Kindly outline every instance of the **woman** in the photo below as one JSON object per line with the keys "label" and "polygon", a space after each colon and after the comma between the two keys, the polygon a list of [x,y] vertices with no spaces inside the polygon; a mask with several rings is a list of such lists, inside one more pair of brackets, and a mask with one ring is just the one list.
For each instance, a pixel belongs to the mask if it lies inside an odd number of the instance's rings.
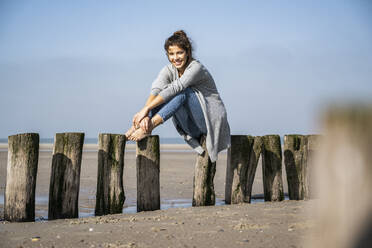
{"label": "woman", "polygon": [[161,70],[158,76],[152,85],[151,93],[147,100],[145,105],[133,118],[133,125],[125,135],[129,140],[138,141],[151,134],[153,129],[171,117],[177,130],[184,138],[186,142],[201,155],[204,151],[199,142],[202,135],[206,135],[206,147],[210,158],[212,162],[216,162],[218,153],[230,146],[230,130],[224,105],[220,97],[213,79],[211,75],[203,65],[192,57],[192,47],[187,35],[181,30],[176,32],[166,40],[164,47],[170,63]]}

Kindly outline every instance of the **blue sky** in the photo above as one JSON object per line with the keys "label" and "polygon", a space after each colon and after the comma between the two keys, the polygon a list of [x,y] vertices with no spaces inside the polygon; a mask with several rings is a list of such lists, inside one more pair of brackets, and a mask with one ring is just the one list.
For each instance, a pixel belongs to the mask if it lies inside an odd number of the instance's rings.
{"label": "blue sky", "polygon": [[[53,137],[56,132],[79,131],[85,132],[87,137],[97,137],[99,132],[124,133],[129,126],[133,115],[143,106],[152,82],[162,67],[168,63],[163,48],[164,40],[178,29],[184,29],[193,40],[195,57],[205,65],[213,76],[227,109],[232,134],[250,134],[255,135],[300,133],[304,134],[318,132],[318,115],[329,102],[356,101],[367,101],[372,98],[372,4],[369,0],[309,1],[190,1],[182,3],[178,1],[41,1],[0,0],[0,139],[21,132],[39,132],[42,138]],[[154,132],[164,137],[178,137],[170,121]]]}

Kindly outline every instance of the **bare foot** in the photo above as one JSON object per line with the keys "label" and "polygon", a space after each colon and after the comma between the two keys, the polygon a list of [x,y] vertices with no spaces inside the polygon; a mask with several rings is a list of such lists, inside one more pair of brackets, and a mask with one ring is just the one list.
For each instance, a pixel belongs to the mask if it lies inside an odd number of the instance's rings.
{"label": "bare foot", "polygon": [[134,125],[132,125],[129,130],[125,133],[126,138],[129,139],[129,138],[132,134],[135,130],[136,132],[136,129]]}
{"label": "bare foot", "polygon": [[139,141],[148,136],[151,135],[151,132],[146,132],[141,128],[139,128],[133,132],[130,136],[129,139],[135,141]]}

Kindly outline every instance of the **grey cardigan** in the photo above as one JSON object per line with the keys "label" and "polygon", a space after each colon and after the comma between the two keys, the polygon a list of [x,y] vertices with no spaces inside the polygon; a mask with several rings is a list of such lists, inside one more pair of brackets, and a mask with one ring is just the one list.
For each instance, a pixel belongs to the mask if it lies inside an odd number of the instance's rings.
{"label": "grey cardigan", "polygon": [[[180,78],[178,75],[177,69],[171,64],[169,64],[162,69],[158,76],[152,84],[151,95],[159,95],[163,97],[165,101],[169,101],[173,97],[186,88],[191,87],[196,94],[201,105],[206,123],[207,130],[206,143],[206,147],[212,162],[216,162],[219,152],[229,147],[230,147],[230,128],[228,123],[226,110],[218,92],[214,81],[207,69],[197,60],[192,60]],[[173,121],[177,130],[184,138],[186,142],[200,154],[204,152],[203,148],[200,146],[199,141],[191,137],[184,132],[177,123],[177,119],[173,118]]]}

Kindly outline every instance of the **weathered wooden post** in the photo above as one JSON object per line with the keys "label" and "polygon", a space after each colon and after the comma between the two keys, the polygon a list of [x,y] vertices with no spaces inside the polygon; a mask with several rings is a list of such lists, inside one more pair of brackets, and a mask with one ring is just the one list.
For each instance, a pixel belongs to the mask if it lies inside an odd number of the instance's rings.
{"label": "weathered wooden post", "polygon": [[283,186],[282,177],[282,157],[280,137],[279,135],[266,135],[262,137],[262,167],[263,175],[264,197],[265,201],[280,201],[284,200]]}
{"label": "weathered wooden post", "polygon": [[20,222],[25,221],[34,221],[35,217],[35,191],[38,165],[39,145],[39,134],[35,133],[27,133],[10,136],[8,138],[8,151],[7,174],[5,193],[4,215],[4,219],[8,221],[16,221]]}
{"label": "weathered wooden post", "polygon": [[306,159],[307,140],[306,136],[300,135],[284,135],[284,159],[287,177],[289,198],[291,200],[301,200],[309,198],[308,175],[308,165]]}
{"label": "weathered wooden post", "polygon": [[98,146],[98,163],[97,184],[96,201],[95,214],[96,216],[100,215],[122,213],[123,206],[125,199],[125,195],[123,185],[124,154],[126,139],[124,135],[116,134],[99,134]]}
{"label": "weathered wooden post", "polygon": [[160,209],[160,182],[159,178],[160,172],[160,155],[159,138],[158,134],[153,136],[149,136],[137,142],[136,155],[137,184],[137,211],[147,211],[156,210]]}
{"label": "weathered wooden post", "polygon": [[214,182],[213,182],[216,170],[216,162],[212,163],[209,157],[206,147],[206,136],[201,136],[200,143],[203,148],[205,152],[201,155],[198,154],[197,157],[195,167],[193,183],[193,197],[192,206],[203,206],[214,205],[215,201]]}
{"label": "weathered wooden post", "polygon": [[311,170],[310,166],[314,151],[318,150],[319,135],[284,135],[284,159],[287,177],[289,198],[291,200],[303,200],[310,199],[311,191]]}
{"label": "weathered wooden post", "polygon": [[246,193],[249,197],[249,203],[251,202],[251,198],[252,188],[258,163],[262,150],[262,137],[258,136],[254,137],[253,147],[251,151],[251,155],[250,155],[248,171],[247,182],[248,182],[247,191]]}
{"label": "weathered wooden post", "polygon": [[252,146],[253,148],[254,137],[245,135],[231,135],[231,146],[228,150],[227,161],[226,175],[225,194],[225,203],[229,204],[233,203],[234,204],[242,202],[249,202],[250,198],[246,193],[247,185],[247,178],[249,162]]}
{"label": "weathered wooden post", "polygon": [[49,195],[48,220],[64,218],[78,218],[79,211],[78,206],[78,202],[80,183],[80,177],[82,154],[84,139],[84,133],[58,133],[55,135],[51,173]]}
{"label": "weathered wooden post", "polygon": [[250,204],[251,198],[251,194],[253,182],[256,171],[257,165],[261,150],[261,138],[243,135],[231,135],[231,146],[228,150],[225,191],[225,204],[233,204],[245,202]]}

